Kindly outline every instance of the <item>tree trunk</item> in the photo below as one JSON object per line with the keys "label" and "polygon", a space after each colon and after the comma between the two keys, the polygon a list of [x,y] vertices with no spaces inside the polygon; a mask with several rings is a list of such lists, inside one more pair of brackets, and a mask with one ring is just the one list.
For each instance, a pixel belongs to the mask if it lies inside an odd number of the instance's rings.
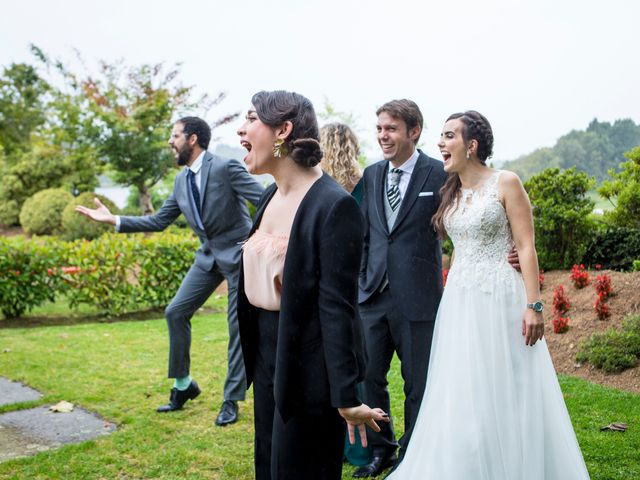
{"label": "tree trunk", "polygon": [[139,193],[139,202],[142,214],[147,215],[154,213],[154,210],[149,192],[148,186],[143,185],[138,187]]}

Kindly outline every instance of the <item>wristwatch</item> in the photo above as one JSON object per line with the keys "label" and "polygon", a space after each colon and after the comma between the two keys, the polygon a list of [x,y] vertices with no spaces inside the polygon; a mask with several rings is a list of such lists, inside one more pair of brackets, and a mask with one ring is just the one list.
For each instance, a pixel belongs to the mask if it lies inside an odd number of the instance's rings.
{"label": "wristwatch", "polygon": [[527,303],[527,308],[530,308],[539,313],[543,311],[544,307],[544,304],[541,302],[543,301],[537,301],[533,303]]}

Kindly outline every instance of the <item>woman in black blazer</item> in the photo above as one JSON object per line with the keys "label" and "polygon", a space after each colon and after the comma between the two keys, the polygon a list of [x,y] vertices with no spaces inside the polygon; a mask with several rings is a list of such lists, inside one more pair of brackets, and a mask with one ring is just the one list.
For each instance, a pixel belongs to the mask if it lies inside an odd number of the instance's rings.
{"label": "woman in black blazer", "polygon": [[357,321],[357,281],[361,258],[363,229],[360,211],[355,201],[318,166],[322,154],[318,141],[318,126],[311,101],[290,91],[260,92],[254,96],[244,124],[238,131],[242,145],[249,151],[245,161],[251,174],[272,174],[276,182],[264,192],[249,239],[245,244],[238,291],[238,318],[248,383],[254,385],[256,479],[337,479],[341,478],[343,441],[346,421],[352,438],[355,425],[363,439],[365,422],[378,431],[376,420],[386,420],[383,410],[369,408],[358,399],[356,388],[362,372],[360,327]]}

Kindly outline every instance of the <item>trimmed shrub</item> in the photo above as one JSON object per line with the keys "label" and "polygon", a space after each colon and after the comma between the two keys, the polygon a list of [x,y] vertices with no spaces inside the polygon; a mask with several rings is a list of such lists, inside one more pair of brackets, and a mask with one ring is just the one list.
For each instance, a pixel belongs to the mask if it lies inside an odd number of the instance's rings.
{"label": "trimmed shrub", "polygon": [[142,234],[131,235],[107,234],[93,241],[64,242],[54,237],[26,239],[20,237],[0,238],[0,268],[3,273],[0,285],[0,310],[8,317],[16,317],[47,300],[54,301],[56,295],[63,292],[72,309],[84,303],[94,306],[103,314],[114,315],[150,307],[163,307],[171,300],[192,263],[199,241],[192,233],[186,234],[177,229],[146,236]]}
{"label": "trimmed shrub", "polygon": [[0,238],[0,268],[2,279],[0,283],[0,309],[5,317],[17,317],[46,301],[54,301],[56,294],[60,289],[60,277],[56,268],[65,253],[65,245],[52,238],[34,238],[26,240],[22,237]]}
{"label": "trimmed shrub", "polygon": [[194,236],[167,232],[146,237],[142,234],[128,235],[108,233],[93,241],[76,241],[69,245],[68,266],[74,268],[61,275],[68,287],[67,296],[70,306],[75,307],[82,303],[96,306],[101,312],[112,315],[116,315],[143,307],[162,307],[168,304],[174,295],[192,263],[195,252],[199,245],[198,239]]}
{"label": "trimmed shrub", "polygon": [[153,307],[164,307],[169,303],[177,291],[183,279],[193,262],[196,251],[200,244],[199,240],[190,232],[186,235],[176,227],[159,235],[146,237],[139,241],[136,256],[137,266],[136,277],[139,284],[138,293],[138,301]]}
{"label": "trimmed shrub", "polygon": [[70,193],[62,189],[47,189],[38,192],[28,199],[25,202],[20,213],[20,222],[26,232],[30,234],[41,235],[49,235],[61,233],[61,228],[62,214],[63,210],[73,197]]}
{"label": "trimmed shrub", "polygon": [[19,223],[19,218],[20,210],[17,201],[12,199],[2,201],[0,193],[0,225],[15,225]]}
{"label": "trimmed shrub", "polygon": [[593,264],[601,264],[602,268],[620,271],[626,271],[632,269],[634,260],[640,258],[640,229],[611,227],[606,230],[598,232],[588,246],[584,258],[584,263]]}
{"label": "trimmed shrub", "polygon": [[619,372],[635,366],[640,356],[640,316],[627,317],[620,329],[611,328],[603,332],[592,335],[589,339],[581,344],[576,358],[577,362],[586,362],[609,373]]}
{"label": "trimmed shrub", "polygon": [[96,197],[114,214],[119,214],[118,209],[112,201],[101,195],[90,192],[85,192],[67,203],[62,213],[62,235],[64,239],[69,240],[85,239],[90,240],[97,238],[107,232],[115,230],[112,225],[95,222],[76,212],[75,207],[79,205],[91,208],[95,208],[94,198]]}
{"label": "trimmed shrub", "polygon": [[587,194],[595,183],[594,179],[572,167],[567,170],[562,171],[557,168],[549,168],[527,180],[524,185],[532,204],[534,221],[536,246],[540,267],[547,270],[568,268],[583,257],[589,241],[592,237],[595,226],[590,217],[594,204]]}
{"label": "trimmed shrub", "polygon": [[132,235],[119,235],[114,233],[105,235],[93,241],[79,240],[70,244],[65,272],[61,275],[67,286],[67,297],[70,306],[74,308],[83,303],[93,305],[104,313],[117,315],[131,309],[136,309],[135,281],[135,242],[140,239]]}

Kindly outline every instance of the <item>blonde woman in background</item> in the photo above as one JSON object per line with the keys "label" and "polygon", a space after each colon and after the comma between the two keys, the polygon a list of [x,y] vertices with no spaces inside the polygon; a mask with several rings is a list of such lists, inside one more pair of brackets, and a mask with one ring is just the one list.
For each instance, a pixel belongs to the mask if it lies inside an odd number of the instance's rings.
{"label": "blonde woman in background", "polygon": [[349,126],[341,123],[331,123],[324,126],[320,129],[320,142],[324,155],[321,163],[322,169],[332,177],[348,192],[360,203],[362,199],[362,172],[358,160],[360,153],[360,148],[358,140],[356,136]]}
{"label": "blonde woman in background", "polygon": [[[321,161],[321,168],[342,186],[360,204],[362,200],[363,191],[362,172],[358,160],[360,153],[360,147],[357,137],[350,127],[341,123],[330,123],[320,128],[320,145],[323,152],[323,157]],[[355,443],[351,444],[347,436],[345,440],[344,457],[351,465],[360,467],[369,463],[371,455],[369,447],[363,447],[360,438],[356,436]],[[359,395],[363,396],[364,392],[362,385],[358,383],[357,388]]]}

